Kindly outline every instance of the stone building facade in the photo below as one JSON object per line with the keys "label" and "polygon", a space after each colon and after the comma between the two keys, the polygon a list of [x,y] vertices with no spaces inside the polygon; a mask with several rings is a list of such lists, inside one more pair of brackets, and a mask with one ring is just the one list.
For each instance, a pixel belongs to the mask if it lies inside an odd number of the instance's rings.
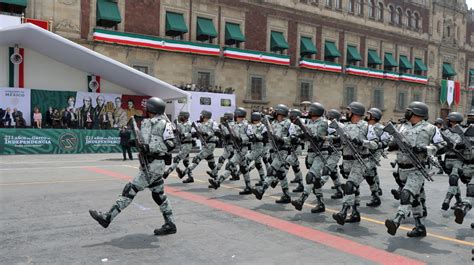
{"label": "stone building facade", "polygon": [[[430,107],[430,120],[451,111],[459,111],[467,115],[474,106],[470,75],[474,73],[474,17],[468,9],[464,0],[132,0],[29,0],[24,12],[26,17],[53,20],[53,31],[58,34],[142,71],[175,85],[195,83],[201,86],[233,88],[238,104],[245,107],[268,106],[283,103],[296,107],[303,101],[319,101],[329,108],[344,109],[348,102],[357,100],[369,107],[378,107],[383,110],[385,119],[401,117],[406,106],[413,100],[425,101]],[[459,80],[461,88],[460,103],[450,105],[440,103],[441,79]],[[104,4],[115,7],[118,20],[99,12]]]}

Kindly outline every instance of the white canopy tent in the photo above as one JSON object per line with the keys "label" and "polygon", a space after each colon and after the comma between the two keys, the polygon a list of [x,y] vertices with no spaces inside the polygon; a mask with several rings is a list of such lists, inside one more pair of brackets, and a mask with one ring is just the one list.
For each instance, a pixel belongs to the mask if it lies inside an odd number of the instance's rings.
{"label": "white canopy tent", "polygon": [[27,23],[20,25],[0,28],[0,46],[11,46],[18,45],[23,48],[31,49],[52,59],[93,75],[100,76],[106,80],[136,92],[142,95],[156,96],[168,101],[186,98],[188,101],[192,98],[190,94],[165,82],[137,70],[69,40],[32,24]]}

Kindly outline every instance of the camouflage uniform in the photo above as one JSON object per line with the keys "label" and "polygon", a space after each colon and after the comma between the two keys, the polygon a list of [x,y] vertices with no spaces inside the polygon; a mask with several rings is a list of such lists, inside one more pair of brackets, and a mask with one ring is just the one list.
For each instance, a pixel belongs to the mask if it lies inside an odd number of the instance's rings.
{"label": "camouflage uniform", "polygon": [[189,155],[192,149],[193,144],[192,139],[192,126],[190,121],[180,121],[176,123],[177,131],[180,135],[181,140],[180,141],[180,148],[179,153],[175,156],[173,160],[173,164],[169,167],[165,173],[164,178],[165,178],[178,167],[181,160],[186,169],[189,165]]}
{"label": "camouflage uniform", "polygon": [[[254,166],[258,171],[260,179],[262,185],[265,177],[265,172],[263,168],[262,158],[265,154],[265,145],[268,140],[266,134],[266,127],[260,122],[256,124],[252,124],[252,129],[254,133],[255,139],[251,144],[251,149],[245,156],[246,163],[248,167],[247,171],[248,171],[249,175]],[[253,160],[254,164],[252,166],[251,163]]]}
{"label": "camouflage uniform", "polygon": [[302,154],[302,143],[301,139],[299,139],[303,137],[302,129],[294,124],[291,124],[290,129],[290,135],[292,135],[291,140],[291,152],[287,159],[287,163],[292,169],[295,175],[295,179],[290,182],[294,183],[298,183],[298,187],[292,191],[295,192],[302,192],[304,189],[302,172],[300,166],[299,158]]}
{"label": "camouflage uniform", "polygon": [[[211,171],[207,171],[207,173],[210,177],[215,178],[216,178],[218,173],[224,164],[226,160],[230,160],[234,154],[234,149],[228,130],[224,126],[220,125],[219,126],[220,130],[221,130],[223,142],[223,152],[219,158],[218,157],[218,162],[215,168]],[[228,120],[227,119],[228,124],[231,129],[235,125],[234,121]],[[232,172],[232,174],[236,174],[236,172]]]}

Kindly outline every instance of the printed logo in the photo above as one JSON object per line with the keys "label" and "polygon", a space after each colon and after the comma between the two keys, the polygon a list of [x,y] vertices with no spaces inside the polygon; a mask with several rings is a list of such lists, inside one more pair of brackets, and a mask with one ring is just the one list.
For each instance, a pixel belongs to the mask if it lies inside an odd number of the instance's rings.
{"label": "printed logo", "polygon": [[59,136],[58,140],[60,148],[64,150],[65,151],[70,151],[76,149],[76,148],[78,144],[78,139],[77,135],[71,132],[67,132]]}

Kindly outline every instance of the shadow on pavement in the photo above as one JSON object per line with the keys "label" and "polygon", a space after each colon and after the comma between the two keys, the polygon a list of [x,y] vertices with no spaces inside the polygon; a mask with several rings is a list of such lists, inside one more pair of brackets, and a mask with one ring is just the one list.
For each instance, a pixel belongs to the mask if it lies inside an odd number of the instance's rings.
{"label": "shadow on pavement", "polygon": [[110,241],[94,244],[88,245],[84,245],[83,248],[88,248],[100,246],[112,246],[124,249],[156,249],[161,246],[152,243],[159,242],[158,237],[154,235],[146,234],[135,234],[133,235],[128,235],[110,240]]}
{"label": "shadow on pavement", "polygon": [[295,211],[292,209],[287,209],[285,206],[285,204],[280,204],[272,203],[274,204],[268,203],[264,203],[252,209],[253,210],[255,211],[262,210],[277,212],[286,212]]}
{"label": "shadow on pavement", "polygon": [[449,254],[453,252],[449,251],[432,247],[432,244],[424,240],[424,238],[411,238],[405,237],[405,231],[398,231],[397,236],[388,238],[388,244],[385,250],[389,252],[393,252],[399,249],[402,249],[415,252],[415,253],[432,254]]}
{"label": "shadow on pavement", "polygon": [[330,225],[327,230],[331,232],[335,232],[341,234],[345,236],[349,236],[361,238],[368,237],[373,237],[379,234],[377,233],[370,232],[370,230],[366,227],[358,225],[361,223],[347,223],[343,226],[336,224]]}

